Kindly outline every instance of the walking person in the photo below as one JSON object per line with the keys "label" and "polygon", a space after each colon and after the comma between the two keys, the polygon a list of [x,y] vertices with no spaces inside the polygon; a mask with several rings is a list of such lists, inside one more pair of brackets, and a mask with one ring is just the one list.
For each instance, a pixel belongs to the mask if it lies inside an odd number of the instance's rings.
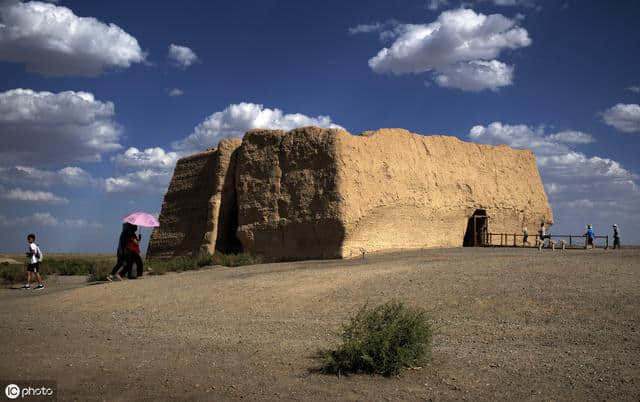
{"label": "walking person", "polygon": [[617,224],[613,224],[613,241],[614,239],[613,245],[613,249],[619,248],[617,249],[621,249],[620,238],[619,230]]}
{"label": "walking person", "polygon": [[126,242],[132,225],[125,222],[122,226],[122,230],[119,238],[118,243],[116,255],[117,257],[117,261],[111,272],[107,277],[107,280],[112,281],[113,279],[122,280],[118,273],[121,267],[125,265],[125,252]]}
{"label": "walking person", "polygon": [[530,244],[528,240],[528,230],[526,226],[524,227],[523,228],[523,248],[526,244],[526,246],[530,246]]}
{"label": "walking person", "polygon": [[589,248],[593,249],[594,245],[594,232],[591,225],[589,223],[587,226],[587,230],[585,234],[587,243],[585,248]]}
{"label": "walking person", "polygon": [[538,234],[539,232],[540,239],[539,250],[541,251],[544,246],[546,239],[549,239],[550,244],[551,242],[551,238],[550,234],[548,234],[545,227],[544,222],[541,222],[541,224]]}
{"label": "walking person", "polygon": [[27,283],[22,287],[25,289],[30,289],[32,273],[34,277],[37,281],[39,285],[34,289],[38,290],[45,289],[40,275],[40,262],[42,261],[43,257],[42,253],[39,247],[35,242],[35,234],[29,234],[27,237],[28,247],[28,251],[25,253],[27,257]]}
{"label": "walking person", "polygon": [[[143,262],[140,255],[140,241],[142,236],[140,234],[136,234],[137,229],[137,225],[130,225],[130,229],[127,233],[125,241],[124,256],[125,265],[123,269],[121,268],[122,273],[126,273],[129,279],[134,279],[143,275]],[[136,266],[137,276],[133,276],[132,270],[134,262]],[[121,273],[117,272],[116,277],[121,277]]]}

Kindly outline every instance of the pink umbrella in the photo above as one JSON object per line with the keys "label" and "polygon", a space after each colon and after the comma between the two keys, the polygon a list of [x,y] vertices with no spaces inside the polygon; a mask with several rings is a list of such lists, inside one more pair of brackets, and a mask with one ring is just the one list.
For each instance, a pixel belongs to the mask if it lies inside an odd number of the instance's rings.
{"label": "pink umbrella", "polygon": [[135,225],[145,227],[158,227],[159,223],[157,219],[152,215],[144,212],[132,212],[123,218],[123,222],[126,222]]}

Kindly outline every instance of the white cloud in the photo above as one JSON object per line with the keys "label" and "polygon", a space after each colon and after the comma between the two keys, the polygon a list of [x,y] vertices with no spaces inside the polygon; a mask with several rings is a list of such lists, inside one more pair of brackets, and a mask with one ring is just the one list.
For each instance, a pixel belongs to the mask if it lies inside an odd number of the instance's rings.
{"label": "white cloud", "polygon": [[531,7],[534,5],[533,1],[529,0],[491,0],[491,1],[494,5],[501,6],[522,6]]}
{"label": "white cloud", "polygon": [[450,2],[449,0],[428,0],[427,3],[427,8],[431,10],[436,10],[447,6],[451,3]]}
{"label": "white cloud", "polygon": [[62,184],[75,187],[86,186],[93,184],[94,180],[90,174],[82,168],[76,167],[67,167],[54,171],[41,170],[34,167],[17,165],[10,167],[0,167],[0,183],[15,184],[19,184],[27,186],[42,186],[47,187]]}
{"label": "white cloud", "polygon": [[114,111],[113,103],[96,100],[92,93],[68,91],[58,93],[38,92],[28,89],[15,89],[0,93],[0,159],[5,163],[17,163],[28,160],[40,163],[78,161],[97,161],[101,159],[101,154],[115,151],[121,148],[120,141],[121,128],[113,121]]}
{"label": "white cloud", "polygon": [[34,1],[25,3],[17,1],[0,1],[0,60],[12,62],[25,63],[28,71],[39,73],[48,76],[96,76],[108,68],[128,68],[132,63],[144,62],[145,56],[136,39],[113,23],[106,24],[94,18],[77,16],[68,8],[47,3]]}
{"label": "white cloud", "polygon": [[377,22],[370,24],[360,24],[354,27],[349,27],[348,31],[351,34],[365,33],[376,32],[382,29],[384,25],[384,24]]}
{"label": "white cloud", "polygon": [[512,83],[513,67],[494,59],[503,51],[529,46],[531,42],[527,31],[517,25],[518,19],[510,19],[500,14],[485,15],[469,9],[458,9],[443,12],[436,21],[428,24],[399,24],[385,37],[396,37],[391,46],[380,50],[377,55],[369,59],[369,65],[376,73],[410,74],[433,72],[437,84],[468,90],[494,89]]}
{"label": "white cloud", "polygon": [[184,93],[184,91],[178,88],[173,88],[168,91],[168,95],[172,97],[182,96]]}
{"label": "white cloud", "polygon": [[549,139],[562,143],[573,144],[586,144],[595,142],[594,138],[589,134],[585,133],[575,130],[568,130],[556,133],[549,136]]}
{"label": "white cloud", "polygon": [[618,161],[598,156],[588,156],[571,148],[567,139],[586,138],[581,135],[576,136],[572,130],[546,135],[543,127],[534,128],[524,125],[510,125],[499,122],[494,122],[486,126],[479,125],[472,128],[468,135],[473,141],[489,144],[506,144],[516,148],[529,148],[535,153],[539,169],[553,208],[556,221],[560,223],[560,230],[575,233],[586,223],[596,223],[602,232],[614,222],[625,222],[630,229],[640,230],[640,221],[637,217],[637,205],[640,205],[640,187],[638,183],[639,175],[625,168]]}
{"label": "white cloud", "polygon": [[504,86],[512,85],[513,81],[513,73],[514,67],[496,60],[486,61],[474,60],[464,63],[458,63],[441,69],[434,79],[437,84],[442,87],[447,87],[456,88],[468,91],[479,91],[487,89],[496,90]]}
{"label": "white cloud", "polygon": [[197,55],[189,47],[172,44],[169,47],[168,56],[169,58],[175,66],[180,68],[185,69],[190,66],[199,61]]}
{"label": "white cloud", "polygon": [[63,227],[81,229],[102,229],[103,225],[99,223],[90,221],[83,219],[59,219],[48,212],[38,212],[27,216],[21,217],[8,217],[0,214],[0,226],[4,227],[27,226],[42,227],[46,226],[51,227]]}
{"label": "white cloud", "polygon": [[15,188],[7,191],[3,191],[2,198],[13,201],[32,202],[38,203],[61,204],[68,204],[69,200],[63,197],[57,196],[50,192],[40,191],[24,190],[20,188]]}
{"label": "white cloud", "polygon": [[635,93],[640,93],[640,86],[631,86],[627,88],[629,90]]}
{"label": "white cloud", "polygon": [[603,119],[605,123],[616,128],[620,131],[628,133],[640,132],[640,105],[636,104],[616,104],[616,105],[606,110],[603,114]]}
{"label": "white cloud", "polygon": [[103,185],[106,192],[113,193],[126,192],[131,194],[152,193],[163,193],[166,189],[172,176],[172,171],[158,171],[150,169],[140,170],[121,176],[105,178]]}
{"label": "white cloud", "polygon": [[333,123],[329,116],[310,117],[300,113],[285,114],[279,109],[269,109],[260,104],[244,103],[232,104],[223,110],[212,114],[194,128],[193,132],[183,140],[172,143],[174,149],[186,152],[198,152],[210,147],[215,147],[222,138],[241,137],[246,131],[256,128],[290,130],[294,128],[305,126],[314,126],[336,128],[342,128]]}
{"label": "white cloud", "polygon": [[174,152],[166,152],[160,147],[149,148],[142,151],[134,147],[131,147],[124,152],[112,158],[118,167],[128,169],[144,169],[167,170],[172,170],[179,157],[178,153]]}

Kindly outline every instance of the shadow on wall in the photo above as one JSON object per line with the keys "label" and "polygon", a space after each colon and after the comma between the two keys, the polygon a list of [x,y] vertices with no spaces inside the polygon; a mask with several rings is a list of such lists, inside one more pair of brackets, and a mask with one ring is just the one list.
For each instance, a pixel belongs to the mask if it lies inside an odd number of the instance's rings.
{"label": "shadow on wall", "polygon": [[463,241],[463,247],[469,247],[482,246],[484,243],[485,235],[488,231],[488,217],[485,209],[476,209],[473,214],[468,220],[467,226]]}
{"label": "shadow on wall", "polygon": [[226,254],[242,252],[242,245],[236,234],[238,226],[238,214],[237,195],[235,182],[236,178],[236,164],[238,153],[238,148],[231,153],[229,168],[226,171],[222,188],[220,209],[217,219],[218,224],[215,250]]}

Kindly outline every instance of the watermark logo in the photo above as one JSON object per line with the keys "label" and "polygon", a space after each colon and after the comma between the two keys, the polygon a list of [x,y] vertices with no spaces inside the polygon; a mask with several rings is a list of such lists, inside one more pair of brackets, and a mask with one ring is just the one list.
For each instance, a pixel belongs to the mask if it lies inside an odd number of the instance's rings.
{"label": "watermark logo", "polygon": [[20,388],[18,385],[14,384],[10,384],[5,387],[5,394],[7,398],[12,399],[17,399],[20,395]]}
{"label": "watermark logo", "polygon": [[52,381],[11,381],[4,389],[6,397],[11,400],[56,400],[56,383]]}

